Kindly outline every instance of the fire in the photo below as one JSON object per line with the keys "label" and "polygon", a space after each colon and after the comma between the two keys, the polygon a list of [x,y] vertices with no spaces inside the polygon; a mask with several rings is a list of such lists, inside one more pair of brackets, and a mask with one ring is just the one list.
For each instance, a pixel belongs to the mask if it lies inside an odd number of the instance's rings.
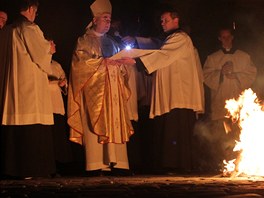
{"label": "fire", "polygon": [[239,140],[237,140],[233,151],[239,151],[239,158],[228,161],[229,162],[224,161],[225,167],[224,174],[226,175],[231,174],[237,176],[244,174],[250,176],[264,176],[264,157],[263,153],[264,149],[264,115],[263,106],[260,102],[256,95],[251,89],[247,89],[241,94],[237,100],[233,99],[227,100],[225,108],[227,109],[233,122],[237,122],[240,128]]}

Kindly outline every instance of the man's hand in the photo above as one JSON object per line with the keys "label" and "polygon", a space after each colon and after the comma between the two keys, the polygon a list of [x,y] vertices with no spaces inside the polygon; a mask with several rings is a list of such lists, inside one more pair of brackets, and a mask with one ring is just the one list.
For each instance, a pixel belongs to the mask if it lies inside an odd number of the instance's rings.
{"label": "man's hand", "polygon": [[104,59],[106,60],[108,66],[109,65],[120,65],[120,63],[116,60],[111,59],[109,58]]}
{"label": "man's hand", "polygon": [[60,87],[64,87],[67,83],[67,82],[66,78],[62,78],[64,79],[60,79],[58,83],[58,84]]}
{"label": "man's hand", "polygon": [[222,71],[221,69],[222,74],[226,76],[226,78],[231,79],[237,79],[237,75],[233,72],[233,62],[231,61],[227,61],[222,67]]}
{"label": "man's hand", "polygon": [[136,62],[133,58],[127,57],[123,57],[120,59],[115,60],[117,61],[121,64],[127,65],[131,65],[131,66],[136,64]]}
{"label": "man's hand", "polygon": [[221,73],[224,75],[229,75],[233,73],[233,62],[231,61],[227,61],[222,67]]}

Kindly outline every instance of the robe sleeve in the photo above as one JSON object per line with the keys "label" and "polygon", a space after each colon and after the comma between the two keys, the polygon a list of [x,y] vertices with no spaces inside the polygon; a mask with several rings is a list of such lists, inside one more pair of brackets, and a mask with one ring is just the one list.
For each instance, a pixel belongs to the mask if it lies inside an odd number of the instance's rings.
{"label": "robe sleeve", "polygon": [[210,89],[217,90],[219,87],[221,72],[221,70],[216,68],[216,64],[210,56],[208,56],[205,62],[203,70],[204,80],[205,83]]}
{"label": "robe sleeve", "polygon": [[[167,40],[164,44],[160,50],[154,50],[153,53],[140,57],[141,60],[145,66],[149,74],[159,69],[170,66],[173,63],[177,60],[179,56],[181,56],[186,52],[184,48],[186,45],[186,41],[187,37],[183,36],[183,34],[176,34],[176,35],[171,38],[173,39],[167,39]],[[191,45],[187,47],[194,48]]]}
{"label": "robe sleeve", "polygon": [[27,50],[30,55],[32,60],[39,68],[45,72],[45,73],[49,74],[53,73],[50,65],[52,54],[50,54],[50,45],[49,41],[45,39],[42,32],[39,27],[35,24],[31,24],[33,25],[28,26],[24,29],[21,31],[24,31],[23,36],[24,42],[26,46]]}
{"label": "robe sleeve", "polygon": [[250,58],[248,58],[246,66],[244,69],[238,72],[235,72],[236,75],[240,85],[240,88],[243,90],[251,86],[256,78],[257,70],[257,69],[254,64]]}
{"label": "robe sleeve", "polygon": [[68,96],[68,123],[70,127],[70,140],[77,143],[82,144],[82,137],[84,130],[82,124],[81,112],[81,108],[85,108],[82,103],[83,91],[85,85],[97,70],[103,60],[102,58],[98,59],[91,59],[89,54],[82,50],[77,47],[75,51],[72,59],[72,63],[69,81]]}

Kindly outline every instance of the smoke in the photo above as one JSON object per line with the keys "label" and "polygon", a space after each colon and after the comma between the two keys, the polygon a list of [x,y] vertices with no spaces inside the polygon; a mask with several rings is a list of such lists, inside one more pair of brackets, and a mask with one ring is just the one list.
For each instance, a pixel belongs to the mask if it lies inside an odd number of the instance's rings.
{"label": "smoke", "polygon": [[[199,169],[206,171],[216,171],[218,172],[222,170],[223,166],[223,160],[230,160],[236,158],[236,153],[232,152],[235,145],[235,140],[238,140],[238,135],[239,129],[235,123],[231,123],[231,121],[225,119],[221,120],[212,121],[208,119],[205,120],[201,120],[196,123],[194,130],[194,136],[196,140],[195,150],[197,156],[196,162]],[[227,133],[225,128],[224,123],[231,129],[231,132]]]}

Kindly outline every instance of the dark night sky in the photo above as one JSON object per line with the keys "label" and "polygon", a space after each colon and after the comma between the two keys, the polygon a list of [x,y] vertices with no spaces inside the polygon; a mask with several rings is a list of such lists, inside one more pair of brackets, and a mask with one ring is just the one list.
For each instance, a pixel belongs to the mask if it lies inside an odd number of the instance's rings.
{"label": "dark night sky", "polygon": [[[226,22],[230,24],[234,21],[236,22],[236,41],[237,45],[252,55],[252,57],[260,72],[262,72],[264,65],[264,0],[133,0],[129,1],[125,0],[110,0],[113,7],[113,17],[117,16],[121,18],[124,26],[125,32],[134,35],[155,35],[158,31],[159,27],[159,19],[157,13],[160,7],[160,3],[167,2],[177,7],[182,17],[184,22],[190,26],[192,31],[191,36],[195,45],[199,51],[202,63],[203,64],[207,55],[215,50],[218,46],[216,32],[218,25],[222,24]],[[77,38],[83,31],[85,27],[91,20],[91,15],[89,6],[94,0],[39,0],[40,6],[38,11],[39,15],[35,21],[40,27],[46,35],[53,38],[57,45],[57,52],[53,57],[63,65],[66,73],[69,72],[71,57]],[[6,3],[11,20],[12,20],[12,4],[17,0],[0,0],[1,4]]]}

